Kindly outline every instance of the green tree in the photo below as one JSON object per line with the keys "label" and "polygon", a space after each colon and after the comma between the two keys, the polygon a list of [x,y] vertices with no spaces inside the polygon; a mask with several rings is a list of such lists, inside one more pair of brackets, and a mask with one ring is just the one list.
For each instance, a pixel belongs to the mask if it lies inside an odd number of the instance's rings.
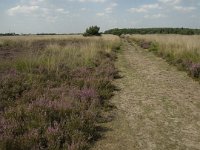
{"label": "green tree", "polygon": [[87,27],[85,34],[84,32],[83,36],[99,36],[102,34],[99,33],[100,29],[100,27],[96,26],[92,26],[88,28]]}

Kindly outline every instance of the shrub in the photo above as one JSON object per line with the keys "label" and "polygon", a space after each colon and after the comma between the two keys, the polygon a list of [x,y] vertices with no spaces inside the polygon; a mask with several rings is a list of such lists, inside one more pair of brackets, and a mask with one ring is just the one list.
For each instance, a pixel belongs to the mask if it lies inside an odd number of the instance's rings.
{"label": "shrub", "polygon": [[140,42],[140,47],[142,47],[144,49],[149,49],[151,46],[151,42],[148,42],[143,40],[141,41]]}
{"label": "shrub", "polygon": [[191,76],[195,78],[200,78],[200,63],[196,63],[198,64],[192,64],[189,69]]}
{"label": "shrub", "polygon": [[88,28],[87,27],[85,34],[84,32],[83,36],[98,36],[102,35],[99,33],[100,27],[96,26],[92,26]]}

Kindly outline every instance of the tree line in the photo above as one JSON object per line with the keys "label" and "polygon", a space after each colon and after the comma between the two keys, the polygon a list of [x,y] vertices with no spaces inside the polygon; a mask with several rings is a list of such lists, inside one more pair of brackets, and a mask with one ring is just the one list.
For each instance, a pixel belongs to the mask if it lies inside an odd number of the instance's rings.
{"label": "tree line", "polygon": [[0,36],[18,36],[20,34],[12,33],[0,33]]}
{"label": "tree line", "polygon": [[[104,32],[104,34],[110,34],[119,35],[119,36],[123,34],[173,34],[190,35],[200,35],[200,29],[181,28],[124,28],[122,29],[116,28],[114,29],[110,29]],[[102,34],[98,31],[100,31],[100,27],[96,26],[92,26],[88,28],[87,27],[85,34],[84,32],[83,36],[99,36]],[[72,34],[65,34],[47,33],[38,33],[35,35],[74,35]],[[0,36],[18,36],[19,34],[13,33],[0,33]],[[30,34],[21,34],[22,35],[32,35]],[[79,34],[81,34],[80,32]]]}
{"label": "tree line", "polygon": [[134,28],[126,28],[122,29],[114,28],[116,29],[111,29],[104,32],[106,34],[110,34],[119,35],[119,36],[123,34],[173,34],[190,35],[200,35],[200,29],[196,29],[182,28],[136,28],[138,29]]}

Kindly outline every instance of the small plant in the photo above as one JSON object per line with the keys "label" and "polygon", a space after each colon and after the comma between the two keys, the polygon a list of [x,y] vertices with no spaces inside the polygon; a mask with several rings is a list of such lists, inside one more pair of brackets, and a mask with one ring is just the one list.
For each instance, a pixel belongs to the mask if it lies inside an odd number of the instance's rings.
{"label": "small plant", "polygon": [[92,26],[88,28],[87,27],[85,34],[84,32],[83,36],[98,36],[102,35],[99,33],[100,27],[96,26]]}
{"label": "small plant", "polygon": [[142,47],[144,49],[149,49],[151,46],[151,42],[146,41],[142,40],[141,42],[140,40],[140,47]]}
{"label": "small plant", "polygon": [[196,63],[198,64],[192,64],[189,69],[190,71],[191,76],[195,78],[200,78],[200,63]]}

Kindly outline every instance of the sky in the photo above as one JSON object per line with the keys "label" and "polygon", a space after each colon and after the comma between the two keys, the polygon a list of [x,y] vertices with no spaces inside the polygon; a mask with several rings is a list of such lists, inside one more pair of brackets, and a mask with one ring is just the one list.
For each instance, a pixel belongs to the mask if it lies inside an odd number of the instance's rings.
{"label": "sky", "polygon": [[96,25],[100,27],[102,31],[113,28],[136,28],[159,27],[177,27],[200,28],[200,0],[0,0],[0,33],[14,32],[17,33],[83,33],[88,26]]}

